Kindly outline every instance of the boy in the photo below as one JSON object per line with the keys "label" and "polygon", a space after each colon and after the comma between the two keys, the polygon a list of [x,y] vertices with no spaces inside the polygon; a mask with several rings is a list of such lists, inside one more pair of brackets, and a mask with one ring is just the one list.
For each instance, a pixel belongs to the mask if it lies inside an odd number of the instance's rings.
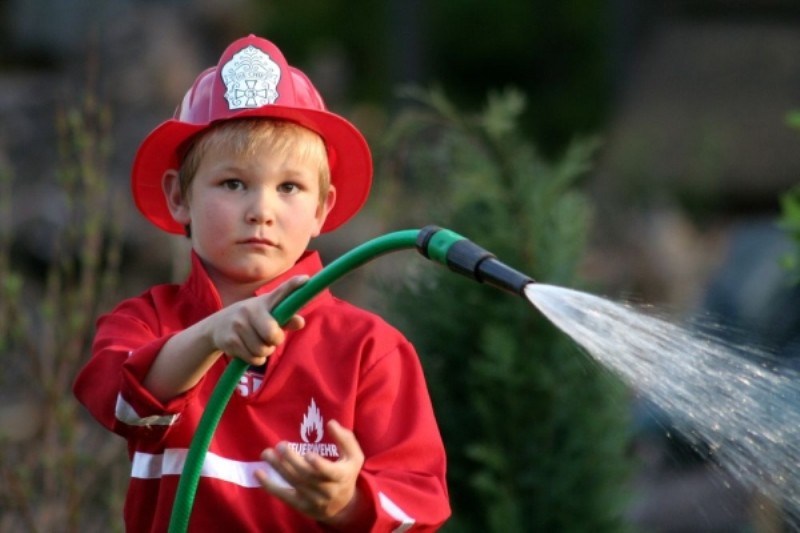
{"label": "boy", "polygon": [[372,173],[370,153],[363,136],[347,120],[326,111],[319,94],[304,74],[289,65],[273,43],[251,35],[228,46],[217,66],[202,72],[171,119],[158,127],[143,141],[134,163],[131,188],[138,207],[146,218],[165,231],[187,235],[192,245],[192,271],[182,285],[161,285],[124,302],[98,321],[92,357],[76,379],[75,395],[104,426],[126,438],[133,467],[124,510],[128,531],[166,531],[185,456],[205,404],[232,356],[250,364],[218,425],[205,462],[189,525],[190,531],[396,531],[437,529],[449,516],[444,451],[416,353],[402,335],[374,315],[339,300],[326,291],[315,298],[281,330],[269,309],[321,267],[318,253],[305,250],[311,238],[338,227],[354,215],[367,199]]}

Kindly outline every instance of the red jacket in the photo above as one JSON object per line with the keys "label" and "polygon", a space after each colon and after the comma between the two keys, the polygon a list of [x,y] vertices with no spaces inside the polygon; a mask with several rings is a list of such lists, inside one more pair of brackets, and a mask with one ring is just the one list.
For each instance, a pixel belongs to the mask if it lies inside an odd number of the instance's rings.
{"label": "red jacket", "polygon": [[[321,530],[325,528],[264,491],[253,476],[254,469],[270,469],[260,458],[262,450],[284,440],[301,452],[311,450],[335,460],[338,454],[336,446],[324,433],[325,423],[333,418],[354,431],[366,458],[358,483],[372,505],[372,519],[357,529],[368,531],[434,530],[449,517],[444,450],[417,355],[408,341],[379,317],[340,300],[325,291],[300,310],[306,321],[305,329],[288,333],[286,341],[271,356],[260,388],[251,386],[262,377],[248,372],[228,404],[212,440],[195,499],[189,529],[196,532],[295,531]],[[128,532],[166,532],[187,449],[205,406],[228,361],[222,356],[195,388],[163,405],[141,385],[161,347],[170,337],[221,308],[220,300],[199,259],[193,255],[192,273],[182,285],[158,285],[140,296],[125,301],[98,321],[92,356],[77,378],[73,392],[100,423],[127,439],[133,469],[125,506],[125,521]],[[258,291],[260,295],[295,274],[314,274],[322,267],[317,253],[307,253],[293,268]]]}

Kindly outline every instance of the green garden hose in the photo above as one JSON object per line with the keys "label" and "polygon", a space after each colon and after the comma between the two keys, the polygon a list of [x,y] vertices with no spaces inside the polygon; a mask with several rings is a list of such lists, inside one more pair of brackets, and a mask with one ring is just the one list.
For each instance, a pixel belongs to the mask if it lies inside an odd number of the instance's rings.
{"label": "green garden hose", "polygon": [[[454,232],[434,226],[428,226],[420,230],[405,230],[383,235],[354,248],[330,264],[289,295],[272,310],[272,315],[279,324],[283,325],[317,294],[349,272],[386,253],[416,247],[425,257],[446,265],[456,272],[521,295],[526,285],[533,282],[531,278],[501,263],[490,253]],[[230,399],[247,367],[246,363],[239,359],[233,359],[220,378],[204,411],[189,449],[177,491],[169,526],[169,533],[183,533],[187,530],[203,464],[214,432]]]}

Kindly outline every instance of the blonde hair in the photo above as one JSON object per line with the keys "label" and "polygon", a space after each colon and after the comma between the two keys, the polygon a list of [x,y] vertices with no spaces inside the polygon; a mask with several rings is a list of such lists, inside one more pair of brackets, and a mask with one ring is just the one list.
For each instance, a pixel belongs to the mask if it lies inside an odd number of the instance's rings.
{"label": "blonde hair", "polygon": [[303,160],[318,165],[319,173],[320,204],[324,203],[330,188],[330,171],[326,148],[323,139],[316,133],[291,121],[260,118],[256,117],[224,121],[214,125],[192,140],[185,152],[179,172],[181,193],[184,198],[188,198],[189,188],[202,159],[209,150],[221,148],[228,150],[237,155],[249,155],[261,150],[268,150],[279,157],[293,153]]}

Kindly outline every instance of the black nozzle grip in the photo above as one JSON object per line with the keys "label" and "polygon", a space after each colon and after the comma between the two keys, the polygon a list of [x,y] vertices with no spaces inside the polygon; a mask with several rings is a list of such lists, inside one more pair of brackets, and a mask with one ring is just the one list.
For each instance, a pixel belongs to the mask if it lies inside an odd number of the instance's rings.
{"label": "black nozzle grip", "polygon": [[448,250],[446,258],[448,267],[452,270],[458,273],[474,279],[478,281],[482,281],[479,276],[479,265],[484,261],[495,256],[491,253],[467,239],[463,239],[452,244]]}
{"label": "black nozzle grip", "polygon": [[[435,248],[434,258],[439,262],[446,264],[450,270],[470,278],[481,283],[485,283],[519,295],[524,295],[524,287],[535,281],[530,277],[506,265],[498,260],[495,255],[467,239],[448,231],[445,239],[446,249],[440,241]],[[433,259],[429,250],[434,235],[443,229],[434,225],[429,225],[420,230],[416,240],[416,246],[419,252],[428,259]]]}
{"label": "black nozzle grip", "polygon": [[535,281],[533,278],[499,261],[496,258],[492,257],[481,262],[478,266],[478,271],[476,276],[480,281],[519,295],[524,296],[524,291],[526,286]]}
{"label": "black nozzle grip", "polygon": [[524,290],[527,285],[534,282],[533,278],[516,270],[497,259],[495,255],[469,240],[465,239],[452,244],[447,253],[447,265],[453,271],[471,278],[479,282],[487,284],[518,295],[524,295]]}

